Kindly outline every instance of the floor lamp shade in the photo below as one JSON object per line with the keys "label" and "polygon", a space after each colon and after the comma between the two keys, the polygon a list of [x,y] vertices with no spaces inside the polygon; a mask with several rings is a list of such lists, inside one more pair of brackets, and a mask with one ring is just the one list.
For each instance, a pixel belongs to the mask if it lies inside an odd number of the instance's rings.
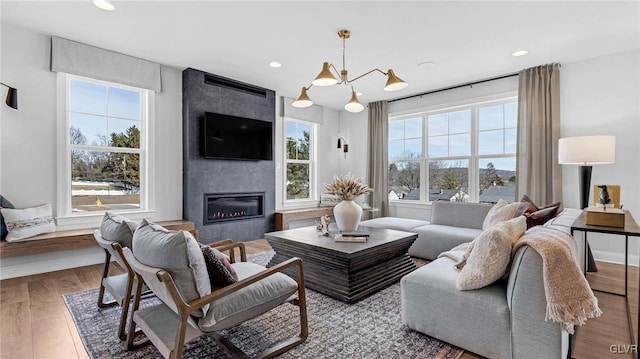
{"label": "floor lamp shade", "polygon": [[563,138],[559,139],[558,156],[559,164],[570,165],[580,165],[580,202],[582,210],[588,206],[589,194],[590,188],[592,165],[597,164],[610,164],[615,162],[615,136],[581,136]]}

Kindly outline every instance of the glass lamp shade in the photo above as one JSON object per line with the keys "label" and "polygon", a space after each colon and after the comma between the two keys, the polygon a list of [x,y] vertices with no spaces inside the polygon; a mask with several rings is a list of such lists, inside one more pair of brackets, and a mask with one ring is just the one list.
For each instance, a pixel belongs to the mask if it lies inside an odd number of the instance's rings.
{"label": "glass lamp shade", "polygon": [[610,164],[615,162],[615,136],[581,136],[577,137],[569,137],[559,139],[558,154],[558,158],[559,164],[572,165]]}
{"label": "glass lamp shade", "polygon": [[330,70],[330,65],[328,62],[324,62],[321,72],[317,76],[312,82],[313,85],[320,86],[328,86],[333,85],[338,83],[338,81],[335,77]]}
{"label": "glass lamp shade", "polygon": [[292,104],[292,106],[299,108],[304,108],[313,105],[313,103],[309,97],[307,93],[307,89],[304,87],[302,87],[301,93],[298,97]]}
{"label": "glass lamp shade", "polygon": [[350,100],[344,107],[346,111],[354,113],[361,112],[364,108],[364,107],[359,101],[355,92],[352,92],[352,96]]}
{"label": "glass lamp shade", "polygon": [[397,91],[405,88],[409,85],[406,82],[396,76],[392,69],[389,69],[387,74],[388,78],[384,88],[385,91]]}

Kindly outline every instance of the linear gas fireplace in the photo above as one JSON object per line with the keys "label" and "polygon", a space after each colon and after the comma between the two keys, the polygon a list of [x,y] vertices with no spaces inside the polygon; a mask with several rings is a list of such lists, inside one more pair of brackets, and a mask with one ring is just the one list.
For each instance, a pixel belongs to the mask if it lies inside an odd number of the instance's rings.
{"label": "linear gas fireplace", "polygon": [[227,221],[241,220],[253,218],[264,217],[264,193],[220,193],[210,194],[204,193],[204,225]]}

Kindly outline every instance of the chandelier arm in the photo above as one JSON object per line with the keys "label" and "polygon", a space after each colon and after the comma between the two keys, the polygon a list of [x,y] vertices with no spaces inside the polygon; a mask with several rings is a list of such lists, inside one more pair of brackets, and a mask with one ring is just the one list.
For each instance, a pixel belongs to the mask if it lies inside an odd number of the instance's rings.
{"label": "chandelier arm", "polygon": [[387,73],[386,73],[381,70],[376,68],[377,69],[373,69],[361,75],[354,78],[355,79],[347,80],[345,79],[347,84],[349,84],[359,79],[372,73],[377,71],[386,76],[387,76]]}
{"label": "chandelier arm", "polygon": [[337,83],[340,84],[346,83],[346,79],[343,78],[340,73],[331,62],[330,66],[334,71],[337,76],[337,77],[341,80]]}

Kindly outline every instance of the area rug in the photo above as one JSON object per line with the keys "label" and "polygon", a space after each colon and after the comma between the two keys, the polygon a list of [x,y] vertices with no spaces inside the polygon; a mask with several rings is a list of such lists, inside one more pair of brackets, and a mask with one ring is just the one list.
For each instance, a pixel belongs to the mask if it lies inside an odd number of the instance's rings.
{"label": "area rug", "polygon": [[[307,289],[307,306],[309,322],[309,337],[304,343],[283,354],[279,358],[423,358],[456,359],[462,355],[463,350],[409,329],[402,325],[400,309],[400,285],[395,284],[354,304],[349,305],[311,290]],[[96,304],[98,288],[63,296],[88,354],[92,358],[162,358],[161,354],[151,345],[129,353],[116,335],[120,312],[120,307],[98,308]],[[251,356],[296,333],[299,329],[297,307],[287,304],[223,333],[236,345]],[[232,358],[226,352],[219,348],[213,340],[206,336],[186,344],[183,358]],[[271,251],[248,257],[250,261],[265,265],[275,253]],[[142,302],[142,307],[157,304],[158,298],[149,298]]]}

